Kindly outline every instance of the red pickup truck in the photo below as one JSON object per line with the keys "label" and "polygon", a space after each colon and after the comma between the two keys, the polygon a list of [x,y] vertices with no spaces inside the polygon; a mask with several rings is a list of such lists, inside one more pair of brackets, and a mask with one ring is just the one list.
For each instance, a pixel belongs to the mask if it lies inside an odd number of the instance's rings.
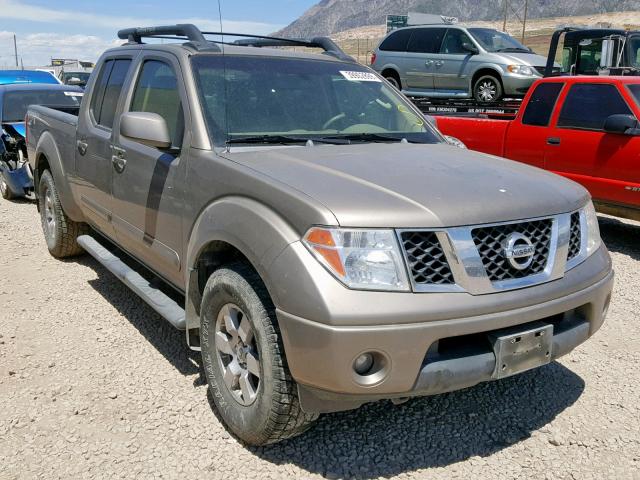
{"label": "red pickup truck", "polygon": [[580,183],[590,191],[599,211],[640,221],[640,88],[640,77],[614,77],[578,76],[549,78],[538,81],[529,91],[514,121],[464,117],[437,117],[437,124],[442,133],[459,138],[471,149],[511,159],[552,171]]}

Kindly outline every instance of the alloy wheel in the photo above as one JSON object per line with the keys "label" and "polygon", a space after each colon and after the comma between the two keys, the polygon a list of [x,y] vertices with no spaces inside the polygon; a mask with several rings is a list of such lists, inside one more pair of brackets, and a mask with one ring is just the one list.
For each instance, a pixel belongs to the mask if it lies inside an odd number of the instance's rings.
{"label": "alloy wheel", "polygon": [[46,233],[49,238],[54,238],[56,229],[56,220],[52,194],[51,189],[47,188],[45,192],[44,199],[44,214]]}
{"label": "alloy wheel", "polygon": [[251,405],[256,399],[260,383],[261,372],[260,361],[255,336],[249,319],[239,307],[229,303],[222,307],[217,318],[215,332],[215,344],[225,385],[239,404],[246,406]]}
{"label": "alloy wheel", "polygon": [[493,81],[489,80],[484,80],[478,87],[478,94],[481,100],[487,102],[494,101],[497,95],[497,85]]}

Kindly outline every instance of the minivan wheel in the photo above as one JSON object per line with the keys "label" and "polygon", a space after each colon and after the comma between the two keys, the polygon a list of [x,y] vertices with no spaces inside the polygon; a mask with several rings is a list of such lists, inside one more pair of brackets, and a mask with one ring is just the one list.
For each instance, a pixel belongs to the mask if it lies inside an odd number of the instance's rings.
{"label": "minivan wheel", "polygon": [[205,373],[215,406],[221,418],[231,432],[248,444],[256,446],[270,444],[298,435],[309,428],[318,415],[303,412],[299,403],[297,387],[289,372],[273,305],[264,284],[256,272],[246,263],[235,263],[215,271],[209,278],[204,289],[201,307],[201,350]]}
{"label": "minivan wheel", "polygon": [[384,78],[400,91],[402,88],[400,79],[398,75],[394,73],[384,73]]}
{"label": "minivan wheel", "polygon": [[475,82],[473,90],[475,100],[479,102],[488,103],[496,102],[502,98],[502,86],[499,79],[492,75],[486,75],[481,77]]}
{"label": "minivan wheel", "polygon": [[42,227],[48,249],[52,256],[59,258],[74,256],[83,253],[83,249],[77,243],[77,237],[86,233],[90,230],[85,223],[75,222],[68,218],[63,210],[53,178],[50,172],[46,169],[41,176],[38,188],[38,200]]}

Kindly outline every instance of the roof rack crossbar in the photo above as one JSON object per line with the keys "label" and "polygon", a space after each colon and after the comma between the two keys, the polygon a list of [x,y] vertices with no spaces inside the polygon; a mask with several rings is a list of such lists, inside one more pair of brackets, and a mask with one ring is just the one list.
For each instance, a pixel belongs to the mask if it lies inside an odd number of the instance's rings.
{"label": "roof rack crossbar", "polygon": [[187,40],[197,47],[205,47],[210,49],[212,45],[205,38],[201,31],[194,24],[177,24],[175,25],[170,25],[150,27],[138,27],[125,29],[118,31],[118,38],[128,40],[128,44],[142,44],[142,38],[165,38],[183,40]]}
{"label": "roof rack crossbar", "polygon": [[287,38],[259,35],[225,32],[200,32],[204,35],[228,36],[241,38],[232,43],[239,46],[267,47],[298,46],[310,48],[322,48],[326,53],[344,61],[355,62],[355,59],[347,54],[332,40],[328,37],[315,37],[311,39]]}

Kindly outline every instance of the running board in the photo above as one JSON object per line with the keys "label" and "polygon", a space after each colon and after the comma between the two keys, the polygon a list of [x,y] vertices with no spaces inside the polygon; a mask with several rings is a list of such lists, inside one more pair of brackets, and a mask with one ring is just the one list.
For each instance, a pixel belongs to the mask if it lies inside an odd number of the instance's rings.
{"label": "running board", "polygon": [[77,238],[77,243],[100,263],[130,288],[148,304],[152,308],[175,327],[180,330],[185,330],[186,326],[185,317],[185,311],[172,299],[160,290],[151,286],[149,282],[137,272],[127,265],[115,255],[104,247],[96,240],[92,237],[88,235],[82,235]]}

